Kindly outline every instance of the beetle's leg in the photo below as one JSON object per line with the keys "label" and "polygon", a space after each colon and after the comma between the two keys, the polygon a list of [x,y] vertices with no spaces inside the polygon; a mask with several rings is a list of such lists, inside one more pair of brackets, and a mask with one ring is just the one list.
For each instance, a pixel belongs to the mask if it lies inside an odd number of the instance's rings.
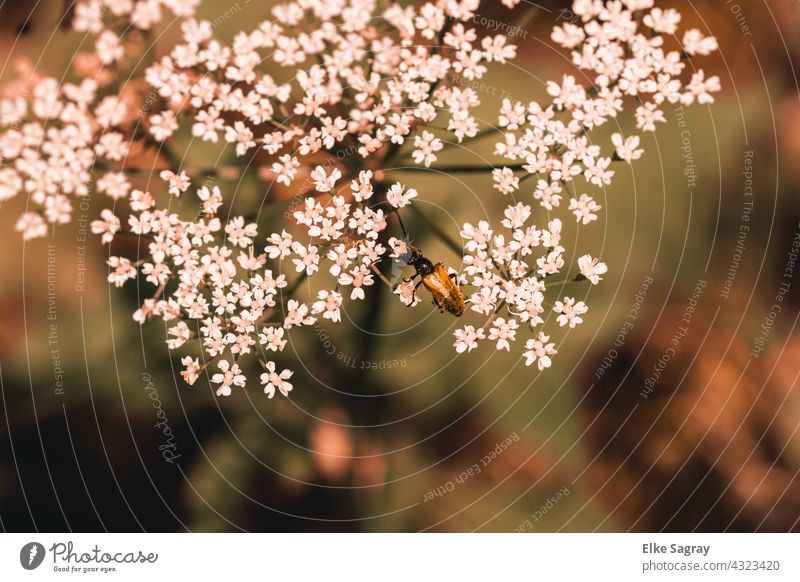
{"label": "beetle's leg", "polygon": [[416,294],[417,289],[423,284],[423,280],[420,280],[415,286],[414,291]]}
{"label": "beetle's leg", "polygon": [[449,277],[455,281],[457,281],[457,277],[458,277],[457,273],[451,273],[450,272]]}
{"label": "beetle's leg", "polygon": [[435,297],[434,297],[432,303],[436,306],[440,313],[444,313],[444,307],[437,301]]}
{"label": "beetle's leg", "polygon": [[[409,283],[407,282],[412,282],[418,275],[419,277],[419,273],[417,273],[410,277],[408,277],[403,279],[404,282]],[[420,284],[416,285],[419,286],[419,285]]]}

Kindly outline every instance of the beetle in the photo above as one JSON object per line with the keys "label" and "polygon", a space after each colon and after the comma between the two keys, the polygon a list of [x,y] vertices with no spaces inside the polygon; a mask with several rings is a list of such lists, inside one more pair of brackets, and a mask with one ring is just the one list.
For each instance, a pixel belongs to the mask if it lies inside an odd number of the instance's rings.
{"label": "beetle", "polygon": [[[414,293],[422,284],[432,294],[433,303],[441,313],[448,312],[458,317],[462,315],[465,310],[465,298],[457,283],[457,275],[448,273],[442,262],[433,263],[423,255],[421,251],[407,242],[410,240],[402,219],[397,209],[393,209],[404,236],[403,240],[407,248],[407,252],[400,254],[398,258],[407,265],[415,267],[416,272],[412,277],[403,279],[404,282],[411,282],[419,276],[421,280],[414,286]],[[377,261],[369,265],[372,269],[385,284],[392,290],[397,289],[381,273],[376,266]]]}
{"label": "beetle", "polygon": [[409,252],[400,257],[406,264],[414,267],[417,271],[412,277],[404,279],[407,283],[412,281],[417,277],[421,278],[414,288],[415,293],[421,284],[431,293],[434,304],[442,314],[446,311],[458,317],[462,315],[465,309],[465,301],[464,296],[456,281],[456,275],[448,273],[442,262],[434,264],[428,259],[424,257],[420,250],[409,245]]}

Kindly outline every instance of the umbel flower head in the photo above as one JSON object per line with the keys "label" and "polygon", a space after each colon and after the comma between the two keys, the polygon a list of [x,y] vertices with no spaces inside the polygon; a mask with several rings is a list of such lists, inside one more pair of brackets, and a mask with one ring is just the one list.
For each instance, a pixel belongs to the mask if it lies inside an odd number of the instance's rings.
{"label": "umbel flower head", "polygon": [[[568,281],[600,283],[609,268],[595,256],[583,253],[574,266],[560,236],[564,219],[591,226],[602,210],[594,196],[613,180],[615,163],[632,163],[643,156],[640,135],[664,123],[668,104],[711,104],[720,79],[686,62],[717,50],[716,40],[696,29],[679,32],[679,12],[658,7],[653,0],[574,0],[576,20],[555,26],[550,39],[568,53],[577,72],[546,83],[547,101],[501,99],[495,126],[480,123],[473,114],[483,96],[457,79],[480,80],[489,69],[516,58],[516,49],[504,35],[483,34],[472,25],[480,0],[434,0],[415,6],[373,0],[291,1],[273,7],[270,17],[226,41],[215,37],[213,23],[194,17],[199,0],[153,0],[146,2],[77,0],[71,27],[94,38],[94,50],[76,58],[77,81],[63,84],[32,70],[6,89],[0,104],[0,202],[25,194],[30,202],[16,227],[27,240],[48,235],[48,226],[69,221],[76,200],[95,190],[105,196],[109,206],[90,227],[104,245],[125,233],[146,242],[146,257],[109,256],[109,281],[118,287],[136,278],[154,290],[133,315],[139,323],[158,318],[168,324],[168,348],[182,352],[183,380],[193,385],[207,367],[218,394],[228,396],[248,384],[247,356],[262,362],[261,384],[267,396],[289,395],[292,371],[277,363],[290,335],[322,319],[339,324],[344,301],[362,301],[375,285],[388,284],[405,306],[422,303],[411,282],[391,283],[376,267],[384,257],[403,258],[408,244],[390,235],[387,227],[426,193],[394,177],[392,160],[404,154],[421,168],[453,173],[467,169],[437,163],[449,144],[493,134],[495,164],[482,169],[495,185],[484,195],[509,197],[502,217],[462,224],[463,268],[452,274],[465,293],[468,310],[454,336],[456,353],[469,353],[486,343],[502,351],[518,350],[526,365],[548,368],[558,348],[542,328],[550,311],[557,326],[575,328],[589,311],[577,296],[547,296]],[[181,134],[202,142],[228,144],[235,174],[248,172],[297,192],[279,229],[259,227],[259,217],[230,212],[232,194],[210,180],[222,169],[185,167],[171,144]],[[141,73],[134,65],[146,35],[170,14],[180,28],[179,38]],[[591,132],[626,113],[635,120],[637,133],[592,142]],[[133,151],[151,151],[158,161],[158,172],[131,164]],[[155,174],[145,187],[135,185],[143,169]],[[297,294],[301,285],[313,290],[309,300]],[[519,0],[502,0],[513,9]]]}

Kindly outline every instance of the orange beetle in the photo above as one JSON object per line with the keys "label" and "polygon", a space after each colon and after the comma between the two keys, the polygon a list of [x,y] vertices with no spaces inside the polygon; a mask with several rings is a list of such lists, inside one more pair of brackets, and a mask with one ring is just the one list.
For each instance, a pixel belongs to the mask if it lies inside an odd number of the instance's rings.
{"label": "orange beetle", "polygon": [[461,316],[465,309],[465,300],[463,294],[455,280],[456,274],[449,274],[441,262],[434,264],[422,255],[421,251],[411,246],[407,258],[403,257],[404,262],[409,265],[414,266],[417,273],[404,281],[410,282],[419,276],[420,280],[414,288],[415,292],[420,285],[424,285],[427,290],[432,294],[434,304],[442,314],[446,311],[456,316]]}

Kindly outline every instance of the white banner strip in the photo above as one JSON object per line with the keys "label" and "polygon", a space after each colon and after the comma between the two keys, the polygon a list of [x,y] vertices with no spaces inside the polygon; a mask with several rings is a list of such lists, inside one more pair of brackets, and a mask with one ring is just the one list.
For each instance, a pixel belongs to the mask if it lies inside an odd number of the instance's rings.
{"label": "white banner strip", "polygon": [[270,580],[322,580],[328,582],[453,580],[457,581],[554,580],[634,580],[732,580],[767,581],[800,580],[799,536],[788,534],[69,534],[5,534],[0,537],[0,580],[98,579],[119,581],[164,580],[171,576],[195,575],[201,580],[237,580],[245,577]]}

